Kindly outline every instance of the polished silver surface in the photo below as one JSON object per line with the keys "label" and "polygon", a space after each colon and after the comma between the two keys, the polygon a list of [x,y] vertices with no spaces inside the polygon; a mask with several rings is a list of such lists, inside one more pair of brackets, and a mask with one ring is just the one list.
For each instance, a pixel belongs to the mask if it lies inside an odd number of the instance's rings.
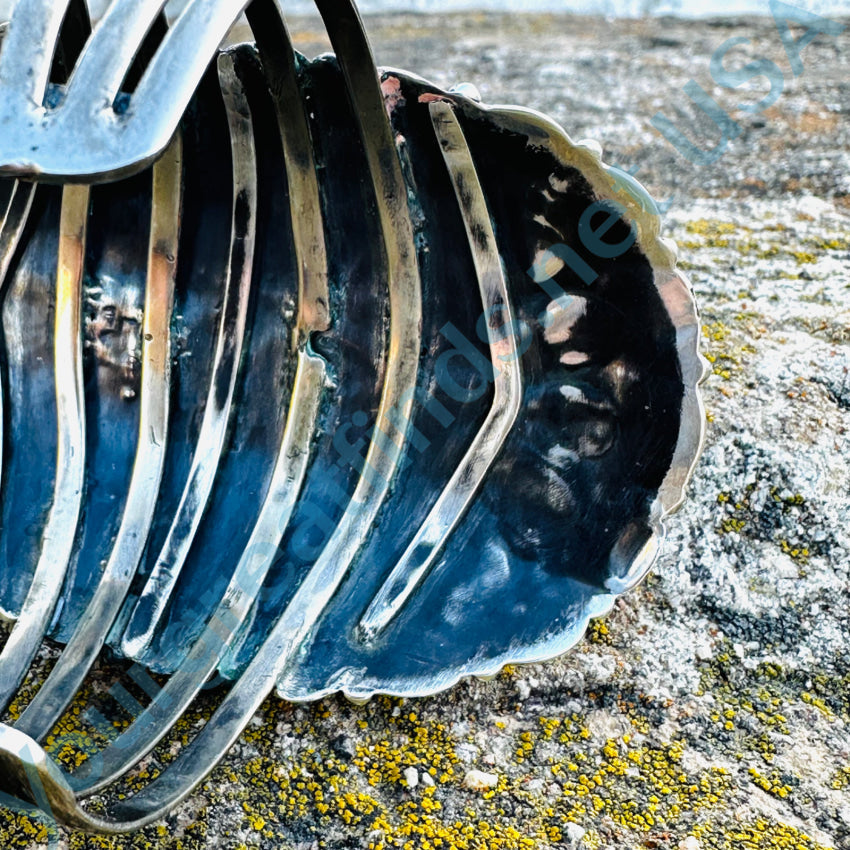
{"label": "polished silver surface", "polygon": [[[11,130],[0,141],[0,171],[46,178],[42,184],[2,181],[0,255],[6,374],[4,469],[48,471],[54,492],[26,509],[41,538],[34,556],[18,529],[0,527],[0,609],[15,622],[0,656],[0,703],[14,698],[44,637],[65,644],[48,678],[0,724],[0,790],[38,806],[68,826],[106,834],[135,830],[158,819],[186,798],[222,759],[270,693],[301,702],[339,691],[358,701],[379,693],[413,696],[435,693],[467,675],[494,675],[504,664],[542,660],[567,651],[616,598],[644,578],[659,548],[663,519],[679,506],[704,440],[698,315],[687,281],[675,268],[674,247],[660,238],[656,209],[636,183],[624,189],[591,147],[574,144],[557,124],[528,109],[486,106],[468,86],[445,91],[407,72],[377,69],[357,11],[350,0],[317,0],[335,55],[310,61],[297,54],[276,0],[255,0],[246,10],[256,43],[216,49],[245,2],[193,2],[167,27],[160,2],[115,0],[92,32],[77,0],[64,25],[65,5],[20,0],[0,51],[0,118]],[[94,711],[84,715],[105,745],[69,774],[48,754],[50,736],[107,648],[134,665],[127,673],[141,704],[117,683],[110,693],[131,713],[115,725]],[[214,713],[188,742],[174,728],[213,677],[233,680]],[[25,434],[49,386],[55,396],[56,457]],[[589,250],[586,223],[603,214],[620,253]],[[160,744],[171,750],[152,781],[121,784]],[[7,515],[40,490],[11,479],[2,489]],[[56,305],[50,339],[39,336],[46,292]],[[37,131],[37,157],[23,156],[23,139]],[[58,226],[58,261],[44,262]],[[52,364],[34,365],[50,346]],[[169,676],[160,685],[145,670]]]}
{"label": "polished silver surface", "polygon": [[[356,13],[350,3],[322,0],[318,4],[345,76],[367,157],[387,261],[390,316],[389,338],[382,394],[376,417],[376,428],[366,453],[364,468],[347,509],[275,627],[271,637],[252,664],[265,677],[269,662],[279,677],[310,632],[344,579],[363,544],[387,495],[402,455],[402,447],[411,413],[421,342],[421,289],[406,189],[371,52]],[[380,438],[394,431],[398,436],[388,440]]]}
{"label": "polished silver surface", "polygon": [[[0,298],[4,295],[9,268],[18,245],[31,207],[34,194],[34,185],[16,180],[9,185],[10,190],[0,228]],[[5,425],[3,385],[0,381],[0,482],[2,482],[3,465],[2,458]]]}
{"label": "polished silver surface", "polygon": [[[86,796],[104,788],[129,769],[165,736],[216,670],[226,650],[249,615],[264,578],[272,564],[298,498],[310,458],[310,444],[316,425],[320,394],[326,378],[325,362],[309,351],[309,333],[327,329],[329,300],[323,227],[309,131],[294,72],[294,53],[282,21],[264,18],[260,29],[266,54],[272,57],[280,84],[277,113],[284,150],[293,153],[287,157],[298,285],[297,366],[286,425],[269,487],[251,536],[221,601],[200,637],[189,649],[184,661],[133,724],[101,754],[100,768],[96,777],[74,785],[76,793]],[[230,56],[219,58],[219,74],[224,88],[238,88]]]}
{"label": "polished silver surface", "polygon": [[248,0],[190,0],[175,18],[143,70],[129,101],[121,101],[122,86],[152,27],[165,4],[165,0],[113,0],[85,44],[67,83],[51,91],[48,82],[69,0],[17,0],[0,51],[0,173],[49,181],[69,180],[91,182],[113,179],[140,171],[166,148],[215,52],[246,5]]}
{"label": "polished silver surface", "polygon": [[121,608],[144,551],[150,530],[162,475],[167,439],[170,398],[171,346],[170,322],[173,305],[179,230],[181,147],[179,136],[153,170],[152,206],[145,308],[142,329],[143,334],[139,434],[133,471],[121,524],[97,588],[75,631],[46,680],[17,722],[16,728],[41,742],[59,719],[93,665]]}
{"label": "polished silver surface", "polygon": [[243,349],[251,287],[256,229],[257,174],[251,115],[229,54],[222,54],[217,61],[230,132],[233,166],[232,226],[227,270],[213,366],[203,418],[190,472],[178,507],[160,554],[126,626],[123,639],[123,650],[130,657],[143,657],[168,603],[198,529],[211,493],[224,446]]}
{"label": "polished silver surface", "polygon": [[85,186],[68,186],[63,190],[60,222],[55,298],[55,398],[58,424],[58,444],[52,506],[43,534],[40,553],[31,584],[18,618],[0,655],[0,705],[5,707],[24,678],[45,634],[58,599],[71,556],[83,499],[86,454],[85,437],[86,424],[83,391],[82,316],[82,291],[83,263],[89,207],[89,188]]}
{"label": "polished silver surface", "polygon": [[461,209],[474,261],[486,322],[494,376],[494,392],[491,410],[455,472],[361,620],[360,629],[367,642],[373,640],[400,611],[434,564],[435,559],[464,515],[514,424],[520,409],[522,386],[519,364],[520,355],[503,329],[514,327],[514,316],[488,209],[462,129],[449,103],[437,100],[429,108],[434,127]]}

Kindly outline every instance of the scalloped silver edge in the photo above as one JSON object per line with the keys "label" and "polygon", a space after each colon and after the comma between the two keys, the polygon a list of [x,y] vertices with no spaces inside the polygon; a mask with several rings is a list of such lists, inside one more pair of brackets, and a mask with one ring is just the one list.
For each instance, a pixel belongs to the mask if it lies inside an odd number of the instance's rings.
{"label": "scalloped silver edge", "polygon": [[[710,365],[700,351],[701,331],[699,312],[688,277],[676,268],[678,250],[675,242],[661,235],[661,219],[654,201],[643,185],[629,174],[627,190],[621,174],[602,161],[601,147],[591,141],[574,142],[558,123],[537,110],[510,106],[486,106],[456,93],[439,93],[462,109],[488,115],[504,128],[529,136],[529,144],[549,150],[561,163],[578,168],[598,197],[615,200],[624,207],[626,217],[638,230],[638,244],[654,269],[655,283],[675,328],[684,389],[681,424],[674,456],[651,510],[653,535],[635,559],[622,584],[615,591],[592,595],[582,617],[569,629],[525,647],[514,648],[492,659],[473,659],[462,665],[449,668],[439,675],[393,681],[382,684],[354,683],[360,672],[351,668],[340,673],[328,686],[305,694],[289,693],[281,680],[275,689],[277,697],[296,704],[306,704],[339,693],[355,704],[363,704],[376,696],[424,698],[449,689],[467,677],[487,679],[498,675],[506,666],[526,665],[550,661],[567,654],[582,639],[591,620],[609,615],[618,597],[643,583],[658,558],[665,535],[665,521],[680,508],[706,442],[706,411],[700,388],[710,373]],[[397,69],[381,68],[381,78],[394,73],[430,86],[424,78]]]}

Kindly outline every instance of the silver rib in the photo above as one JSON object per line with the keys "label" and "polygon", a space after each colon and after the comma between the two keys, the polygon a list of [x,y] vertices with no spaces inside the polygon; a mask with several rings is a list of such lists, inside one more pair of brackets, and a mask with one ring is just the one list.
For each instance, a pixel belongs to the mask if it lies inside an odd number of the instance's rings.
{"label": "silver rib", "polygon": [[250,108],[229,54],[222,54],[218,61],[218,71],[231,137],[233,184],[233,226],[216,350],[204,415],[190,471],[178,508],[159,556],[128,622],[122,642],[122,651],[130,657],[141,658],[150,644],[179,577],[210,497],[224,446],[243,346],[250,295],[256,230],[257,168]]}
{"label": "silver rib", "polygon": [[[310,334],[327,330],[330,324],[327,256],[320,195],[309,125],[298,83],[294,48],[285,22],[275,0],[256,0],[248,9],[248,19],[257,40],[269,89],[273,92],[277,122],[282,141],[289,193],[298,289],[298,314],[293,343],[298,352],[298,362],[292,396],[302,398],[301,406],[290,404],[284,440],[274,478],[280,481],[278,537],[273,546],[277,547],[287,527],[305,476],[312,438],[316,428],[320,396],[326,375],[325,361],[308,353]],[[264,576],[271,564],[273,553],[269,547],[266,562],[256,566]],[[238,651],[240,642],[228,640],[227,653],[232,654]],[[281,458],[289,457],[286,467],[281,467]]]}
{"label": "silver rib", "polygon": [[15,725],[17,729],[37,740],[43,740],[72,699],[94,662],[123,603],[144,551],[153,518],[165,458],[170,400],[170,326],[174,295],[181,198],[181,145],[179,135],[153,170],[152,205],[143,329],[142,365],[138,445],[122,520],[109,559],[93,596],[63,652],[47,679]]}
{"label": "silver rib", "polygon": [[[68,92],[62,107],[69,110],[85,109],[87,104],[99,104],[101,110],[111,110],[113,103],[142,43],[160,11],[165,4],[165,0],[112,0],[93,30],[78,61],[69,81]],[[116,33],[120,33],[121,39],[116,38]]]}
{"label": "silver rib", "polygon": [[487,321],[488,340],[495,379],[493,403],[489,414],[455,472],[360,621],[359,629],[364,639],[371,640],[377,637],[399,613],[433,566],[438,555],[464,515],[501,449],[517,418],[522,401],[522,384],[519,360],[504,333],[499,334],[495,322],[513,330],[513,313],[495,235],[484,195],[463,131],[451,105],[440,100],[429,105],[430,116],[454,187],[463,218]]}
{"label": "silver rib", "polygon": [[[4,292],[7,281],[7,274],[28,218],[35,192],[35,184],[15,180],[12,185],[11,192],[0,228],[0,296]],[[2,482],[3,465],[2,460],[4,441],[4,423],[5,419],[3,385],[0,380],[0,482]]]}
{"label": "silver rib", "polygon": [[249,614],[274,558],[304,483],[326,372],[324,360],[309,352],[309,333],[327,329],[328,317],[327,260],[317,177],[306,114],[297,85],[293,47],[274,3],[251,20],[257,31],[271,90],[276,93],[276,106],[286,161],[293,229],[293,242],[299,287],[299,319],[296,331],[298,363],[284,433],[268,491],[249,540],[223,598],[204,631],[170,679],[128,729],[99,756],[97,776],[71,783],[80,796],[97,792],[133,766],[162,739],[187,708],[216,668]]}
{"label": "silver rib", "polygon": [[265,77],[273,96],[279,131],[281,136],[289,191],[298,285],[298,319],[294,347],[301,346],[310,333],[328,330],[329,324],[328,266],[321,203],[312,141],[304,103],[300,91],[295,63],[295,54],[290,36],[275,0],[255,0],[247,12],[262,60]]}
{"label": "silver rib", "polygon": [[36,188],[36,184],[15,180],[13,184],[0,227],[0,287],[4,286],[10,264],[16,250],[30,211]]}
{"label": "silver rib", "polygon": [[411,416],[412,398],[416,385],[421,334],[421,287],[406,187],[370,49],[358,13],[349,0],[318,0],[317,4],[342,69],[358,121],[376,196],[378,215],[386,253],[390,307],[390,334],[385,377],[377,418],[377,426],[367,451],[364,469],[349,504],[320,555],[279,620],[267,645],[260,650],[249,670],[264,658],[274,659],[277,678],[281,677],[304,640],[308,637],[355,560],[386,497],[403,454],[406,433],[401,433],[399,443],[384,436],[399,428],[399,414],[403,421],[402,432],[407,430]]}
{"label": "silver rib", "polygon": [[85,483],[85,411],[83,391],[81,308],[83,267],[89,202],[89,188],[84,186],[68,186],[63,191],[60,224],[56,293],[55,339],[55,380],[58,432],[57,466],[53,501],[44,532],[41,550],[33,578],[19,617],[0,656],[0,707],[5,707],[26,673],[47,628],[62,586],[74,545]]}

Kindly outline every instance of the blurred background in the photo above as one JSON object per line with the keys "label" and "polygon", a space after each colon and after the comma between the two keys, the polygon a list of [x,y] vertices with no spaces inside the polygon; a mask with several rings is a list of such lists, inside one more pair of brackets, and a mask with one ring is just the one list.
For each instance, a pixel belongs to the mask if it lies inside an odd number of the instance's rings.
{"label": "blurred background", "polygon": [[[573,12],[606,16],[629,17],[671,14],[684,17],[703,17],[715,15],[767,14],[768,0],[702,0],[698,4],[681,0],[363,0],[357,4],[362,12],[368,14],[394,11],[428,13],[439,13],[477,9],[512,12]],[[811,0],[793,4],[822,15],[846,13],[850,12],[850,0]],[[311,0],[292,0],[283,4],[286,10],[294,14],[309,14],[316,8]],[[89,5],[94,16],[99,15],[110,0],[90,0]],[[15,0],[0,0],[0,20],[6,18]],[[173,10],[180,8],[187,0],[173,0],[168,5]]]}
{"label": "blurred background", "polygon": [[[765,12],[767,8],[766,0],[702,0],[698,4],[681,0],[363,0],[357,4],[363,13],[395,11],[433,13],[477,9],[517,12],[574,12],[612,16],[635,17],[656,14],[673,14],[688,17],[697,17],[721,14],[728,15]],[[850,0],[816,0],[793,4],[823,15],[850,11]],[[315,7],[311,0],[293,0],[282,5],[293,13],[310,13]],[[90,5],[95,14],[108,4],[108,0],[91,0]],[[171,7],[179,7],[186,0],[172,0]],[[3,0],[3,5],[7,5],[11,0]]]}

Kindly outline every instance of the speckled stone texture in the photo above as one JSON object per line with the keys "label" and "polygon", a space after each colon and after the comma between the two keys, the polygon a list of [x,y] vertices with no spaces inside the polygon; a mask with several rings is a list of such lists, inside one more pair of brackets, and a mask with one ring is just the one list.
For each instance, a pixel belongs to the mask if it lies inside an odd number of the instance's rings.
{"label": "speckled stone texture", "polygon": [[[580,848],[584,850],[754,850],[850,848],[850,439],[850,27],[838,38],[822,36],[802,51],[804,73],[794,78],[772,20],[620,22],[561,16],[482,16],[402,16],[367,20],[380,64],[408,68],[442,85],[474,81],[487,101],[529,105],[555,116],[575,138],[593,137],[603,145],[606,160],[635,171],[659,200],[671,199],[664,230],[675,239],[701,305],[706,353],[714,372],[703,389],[709,418],[707,447],[683,510],[670,520],[664,552],[650,579],[618,603],[568,657],[534,667],[505,670],[495,681],[469,681],[440,696],[414,701],[379,699],[359,708],[337,698],[303,708],[270,700],[220,768],[176,813],[140,834],[114,840],[67,834],[42,819],[0,812],[0,847],[176,848],[402,848]],[[655,133],[649,121],[659,109],[671,118],[688,102],[681,87],[693,77],[727,109],[762,98],[764,91],[726,91],[710,82],[709,59],[718,46],[731,37],[750,39],[750,56],[769,55],[785,73],[783,97],[763,113],[733,112],[743,131],[714,165],[696,168]],[[132,788],[169,760],[220,696],[213,692],[143,767]],[[53,741],[61,760],[77,759],[91,742],[72,715]],[[318,21],[293,21],[303,52],[321,50]],[[102,668],[94,689],[110,683],[115,672]],[[54,650],[45,649],[40,664],[47,670]]]}

